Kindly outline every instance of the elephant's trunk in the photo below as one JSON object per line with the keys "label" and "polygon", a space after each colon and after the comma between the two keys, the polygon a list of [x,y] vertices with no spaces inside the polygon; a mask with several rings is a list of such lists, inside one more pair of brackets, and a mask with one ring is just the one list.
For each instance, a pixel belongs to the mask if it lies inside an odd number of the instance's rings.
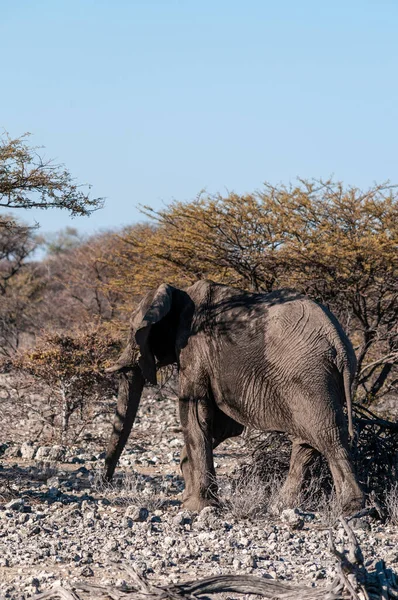
{"label": "elephant's trunk", "polygon": [[107,449],[105,461],[104,477],[108,482],[112,479],[116,466],[131,431],[136,415],[145,381],[139,366],[136,364],[129,368],[125,369],[120,372],[117,407],[113,425],[113,431]]}

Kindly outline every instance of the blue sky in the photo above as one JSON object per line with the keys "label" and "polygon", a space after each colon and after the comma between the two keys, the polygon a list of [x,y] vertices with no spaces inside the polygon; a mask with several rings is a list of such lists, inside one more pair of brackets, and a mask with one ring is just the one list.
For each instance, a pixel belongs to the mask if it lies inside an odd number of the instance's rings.
{"label": "blue sky", "polygon": [[140,203],[158,207],[174,199],[190,200],[203,188],[210,193],[232,190],[241,193],[259,189],[264,181],[288,183],[298,177],[333,177],[362,187],[388,179],[397,184],[398,108],[398,3],[393,0],[276,1],[258,0],[140,0],[0,0],[0,47],[2,59],[0,106],[0,126],[15,137],[29,130],[32,143],[45,146],[44,154],[64,163],[80,181],[91,183],[93,196],[107,196],[106,207],[89,218],[70,219],[65,212],[53,211],[19,212],[26,221],[39,220],[44,231],[55,231],[71,224],[86,233],[118,227],[143,219],[136,207]]}

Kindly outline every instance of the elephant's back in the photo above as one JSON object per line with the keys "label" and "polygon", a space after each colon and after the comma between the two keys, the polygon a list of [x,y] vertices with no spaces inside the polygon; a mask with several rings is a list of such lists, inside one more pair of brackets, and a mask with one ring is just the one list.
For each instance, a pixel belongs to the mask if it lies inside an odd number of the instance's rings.
{"label": "elephant's back", "polygon": [[304,296],[299,295],[295,297],[287,298],[282,302],[272,304],[267,312],[265,320],[265,348],[270,350],[270,354],[283,355],[307,364],[311,369],[311,362],[317,363],[321,360],[334,363],[340,371],[347,365],[352,374],[355,369],[355,355],[351,344],[341,325],[335,316],[325,307]]}
{"label": "elephant's back", "polygon": [[252,293],[202,279],[186,290],[195,305],[194,333],[200,331],[207,332],[215,346],[219,340],[223,348],[229,346],[233,352],[234,347],[252,355],[259,351],[254,362],[265,359],[269,366],[273,363],[279,365],[287,361],[299,369],[299,363],[311,369],[312,365],[322,360],[334,362],[341,371],[347,365],[352,375],[355,369],[355,355],[349,340],[335,316],[325,307],[292,289],[286,288],[267,293]]}

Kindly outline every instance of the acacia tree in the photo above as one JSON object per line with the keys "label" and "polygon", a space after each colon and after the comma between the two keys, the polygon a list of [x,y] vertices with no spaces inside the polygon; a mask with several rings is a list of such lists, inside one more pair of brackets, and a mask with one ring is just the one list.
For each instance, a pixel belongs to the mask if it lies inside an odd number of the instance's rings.
{"label": "acacia tree", "polygon": [[[52,207],[66,209],[73,215],[86,215],[101,207],[103,202],[101,198],[91,199],[83,188],[88,186],[77,184],[71,174],[65,167],[40,156],[38,147],[30,146],[27,141],[29,133],[17,138],[13,139],[6,135],[0,136],[0,206],[8,210],[36,208],[47,209]],[[3,217],[3,224],[8,221]]]}
{"label": "acacia tree", "polygon": [[356,346],[358,365],[354,388],[364,401],[370,402],[376,397],[398,388],[398,199],[397,188],[387,185],[377,185],[365,191],[352,187],[347,188],[328,182],[302,182],[302,187],[292,190],[271,188],[268,197],[281,206],[283,229],[290,233],[283,251],[289,282],[314,298],[329,305],[343,320]]}
{"label": "acacia tree", "polygon": [[32,262],[26,260],[31,256],[37,245],[32,229],[22,226],[16,221],[9,219],[6,225],[0,228],[0,356],[10,356],[18,349],[22,335],[30,332],[33,324],[32,319],[35,307],[39,300],[43,282],[39,273],[40,269]]}
{"label": "acacia tree", "polygon": [[[67,210],[72,215],[87,215],[102,206],[102,198],[91,199],[85,190],[86,186],[78,184],[64,166],[43,158],[39,153],[39,148],[28,145],[28,134],[14,139],[5,134],[0,137],[0,209],[12,210],[37,208],[46,209],[53,207]],[[8,355],[18,348],[21,334],[30,333],[33,328],[32,315],[44,283],[39,269],[25,260],[31,255],[37,244],[32,228],[24,226],[8,214],[0,214],[0,354]]]}
{"label": "acacia tree", "polygon": [[275,217],[271,210],[265,210],[255,195],[240,196],[232,194],[225,198],[221,196],[209,197],[201,195],[190,203],[174,202],[163,211],[156,211],[148,207],[143,207],[144,214],[152,219],[156,226],[129,230],[121,236],[128,251],[125,255],[127,261],[134,256],[134,268],[130,270],[130,289],[138,291],[144,287],[151,287],[166,279],[180,285],[188,285],[200,278],[209,278],[216,281],[237,285],[256,291],[263,289],[271,290],[279,275],[280,268],[275,256],[283,240],[276,226]]}
{"label": "acacia tree", "polygon": [[299,181],[297,186],[266,186],[258,193],[242,196],[231,194],[225,198],[201,196],[194,201],[186,203],[176,202],[159,212],[144,206],[144,213],[152,217],[156,225],[147,235],[139,235],[133,230],[125,234],[125,243],[139,258],[130,274],[128,285],[131,290],[154,286],[166,280],[177,285],[188,285],[198,278],[203,277],[257,291],[270,291],[276,287],[293,287],[328,305],[337,314],[350,333],[357,351],[358,363],[355,385],[358,399],[368,402],[390,391],[398,391],[398,194],[396,188],[386,185],[377,185],[365,191],[330,181]]}

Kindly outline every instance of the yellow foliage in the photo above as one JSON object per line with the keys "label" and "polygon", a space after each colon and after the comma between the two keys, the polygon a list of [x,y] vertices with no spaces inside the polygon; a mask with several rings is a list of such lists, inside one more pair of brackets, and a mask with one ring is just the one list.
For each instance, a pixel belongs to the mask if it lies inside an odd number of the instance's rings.
{"label": "yellow foliage", "polygon": [[120,246],[119,255],[121,266],[117,286],[139,294],[165,280],[184,287],[201,277],[254,290],[270,290],[276,286],[291,285],[304,290],[313,285],[312,278],[322,277],[325,283],[344,282],[345,288],[353,285],[368,286],[371,278],[373,283],[396,276],[398,249],[398,205],[394,188],[377,186],[365,192],[330,182],[318,183],[302,181],[298,186],[289,188],[266,185],[264,191],[242,196],[233,193],[224,198],[203,196],[189,203],[175,202],[159,212],[144,206],[144,213],[154,221],[155,227],[145,226],[131,229],[121,236],[124,241]]}

